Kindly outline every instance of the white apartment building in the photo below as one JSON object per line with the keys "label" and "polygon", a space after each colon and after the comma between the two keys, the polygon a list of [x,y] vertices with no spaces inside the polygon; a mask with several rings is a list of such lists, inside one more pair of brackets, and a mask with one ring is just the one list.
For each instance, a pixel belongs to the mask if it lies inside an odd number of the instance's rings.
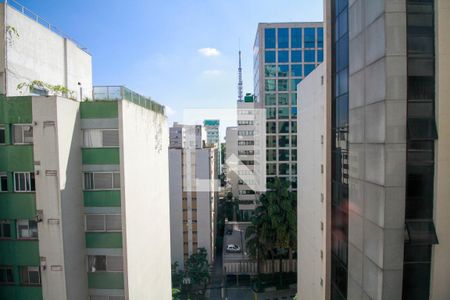
{"label": "white apartment building", "polygon": [[238,127],[226,127],[226,135],[225,139],[226,141],[225,160],[225,164],[223,168],[224,173],[227,177],[229,186],[233,195],[233,197],[238,198],[238,180],[237,167],[239,162],[238,157]]}

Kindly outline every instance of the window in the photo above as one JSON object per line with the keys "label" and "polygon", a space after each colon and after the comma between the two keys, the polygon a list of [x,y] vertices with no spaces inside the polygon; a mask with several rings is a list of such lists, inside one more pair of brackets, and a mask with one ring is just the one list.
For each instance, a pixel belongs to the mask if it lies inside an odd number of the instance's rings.
{"label": "window", "polygon": [[287,28],[278,28],[278,48],[289,48],[289,29]]}
{"label": "window", "polygon": [[289,122],[287,121],[282,121],[284,122],[279,122],[279,133],[289,133]]}
{"label": "window", "polygon": [[288,105],[289,103],[289,94],[287,93],[281,93],[283,94],[278,94],[278,105]]}
{"label": "window", "polygon": [[302,46],[302,29],[300,28],[291,28],[291,47],[294,48],[301,48]]}
{"label": "window", "polygon": [[323,48],[323,28],[317,28],[317,47],[319,48]]}
{"label": "window", "polygon": [[284,164],[279,164],[279,175],[289,175],[289,164],[288,164],[282,163]]}
{"label": "window", "polygon": [[304,75],[305,77],[309,75],[315,68],[315,65],[313,64],[305,64],[304,67]]}
{"label": "window", "polygon": [[289,61],[289,51],[278,51],[278,62],[281,63],[288,63]]}
{"label": "window", "polygon": [[278,68],[278,77],[287,77],[289,74],[289,65],[279,65]]}
{"label": "window", "polygon": [[268,79],[270,80],[265,80],[265,91],[275,91],[276,89],[276,80],[274,79]]}
{"label": "window", "polygon": [[314,63],[315,61],[315,55],[316,51],[314,50],[305,50],[304,53],[304,61],[306,62],[310,62]]}
{"label": "window", "polygon": [[276,150],[266,150],[267,161],[276,161]]}
{"label": "window", "polygon": [[17,220],[17,234],[19,239],[37,239],[38,237],[38,233],[37,222],[34,220]]}
{"label": "window", "polygon": [[5,284],[13,284],[14,282],[13,270],[12,267],[8,266],[0,266],[0,285]]}
{"label": "window", "polygon": [[291,138],[291,146],[293,147],[297,147],[297,135],[292,135]]}
{"label": "window", "polygon": [[120,189],[120,172],[85,172],[84,175],[84,190],[103,190]]}
{"label": "window", "polygon": [[282,135],[284,136],[279,136],[279,140],[278,143],[279,147],[283,148],[288,147],[289,147],[289,136],[286,136]]}
{"label": "window", "polygon": [[99,147],[119,147],[119,133],[118,129],[87,129],[83,131],[84,147],[90,148]]}
{"label": "window", "polygon": [[266,164],[266,171],[267,175],[276,175],[276,164]]}
{"label": "window", "polygon": [[276,56],[275,51],[265,51],[265,63],[275,63],[276,61]]}
{"label": "window", "polygon": [[40,277],[40,272],[39,267],[23,266],[21,267],[20,268],[20,281],[22,285],[39,285],[41,284]]}
{"label": "window", "polygon": [[293,50],[295,51],[291,51],[291,62],[295,63],[299,63],[302,62],[302,51],[298,50]]}
{"label": "window", "polygon": [[122,272],[123,270],[123,257],[121,256],[116,256],[96,255],[89,255],[88,258],[88,272]]}
{"label": "window", "polygon": [[275,108],[266,108],[266,118],[269,119],[276,119],[276,113],[277,109]]}
{"label": "window", "polygon": [[10,239],[11,237],[11,225],[10,221],[5,220],[1,220],[3,221],[0,221],[0,239]]}
{"label": "window", "polygon": [[33,128],[31,124],[16,124],[12,126],[13,130],[13,143],[16,144],[31,144],[33,141]]}
{"label": "window", "polygon": [[268,77],[276,77],[276,65],[265,65],[265,76]]}
{"label": "window", "polygon": [[297,161],[297,151],[298,150],[294,149],[292,150],[291,151],[291,160],[293,161]]}
{"label": "window", "polygon": [[266,136],[266,147],[268,148],[272,148],[276,147],[276,136]]}
{"label": "window", "polygon": [[274,122],[267,122],[266,125],[266,132],[269,133],[276,133],[276,123]]}
{"label": "window", "polygon": [[35,191],[35,183],[34,172],[15,172],[14,175],[14,191],[17,192],[28,192]]}
{"label": "window", "polygon": [[265,48],[269,49],[270,48],[275,48],[275,29],[273,28],[267,28],[264,30],[265,42]]}
{"label": "window", "polygon": [[5,128],[4,126],[0,126],[0,144],[5,144],[6,142],[6,133]]}
{"label": "window", "polygon": [[303,79],[298,78],[300,79],[292,79],[291,82],[291,91],[297,91],[298,85],[302,80]]}
{"label": "window", "polygon": [[286,79],[287,80],[283,79],[279,79],[281,80],[278,80],[278,91],[288,91],[288,80]]}
{"label": "window", "polygon": [[279,161],[289,161],[289,150],[279,150]]}
{"label": "window", "polygon": [[293,121],[292,123],[291,121],[291,133],[297,133],[297,122]]}
{"label": "window", "polygon": [[8,180],[6,172],[0,172],[0,192],[7,192],[8,190]]}
{"label": "window", "polygon": [[85,225],[86,231],[91,232],[117,232],[122,230],[122,226],[121,215],[117,214],[118,215],[108,214],[110,215],[98,214],[87,214],[85,217]]}
{"label": "window", "polygon": [[297,105],[297,93],[292,93],[291,96],[291,105]]}
{"label": "window", "polygon": [[278,110],[279,119],[288,119],[289,117],[289,108],[287,107],[280,107]]}
{"label": "window", "polygon": [[317,60],[319,63],[323,62],[323,50],[318,50],[317,53]]}
{"label": "window", "polygon": [[305,33],[304,40],[304,48],[315,48],[315,28],[305,28],[304,33]]}
{"label": "window", "polygon": [[301,77],[302,75],[302,65],[300,64],[296,64],[294,65],[295,64],[291,65],[291,75],[294,77]]}
{"label": "window", "polygon": [[274,94],[265,94],[265,104],[268,105],[276,105],[276,95]]}

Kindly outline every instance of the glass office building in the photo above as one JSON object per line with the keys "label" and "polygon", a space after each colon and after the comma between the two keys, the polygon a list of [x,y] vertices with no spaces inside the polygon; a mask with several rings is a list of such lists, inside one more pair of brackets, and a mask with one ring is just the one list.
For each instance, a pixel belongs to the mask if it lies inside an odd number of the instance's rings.
{"label": "glass office building", "polygon": [[311,72],[323,61],[323,23],[259,23],[254,46],[254,92],[257,100],[266,110],[266,167],[267,183],[272,182],[276,176],[291,181],[292,191],[297,189],[297,141],[297,84]]}

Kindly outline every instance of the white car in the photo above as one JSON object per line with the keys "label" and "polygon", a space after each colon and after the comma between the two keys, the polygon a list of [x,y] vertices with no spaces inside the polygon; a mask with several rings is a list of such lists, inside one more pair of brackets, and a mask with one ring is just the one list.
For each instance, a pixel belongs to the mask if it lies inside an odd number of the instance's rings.
{"label": "white car", "polygon": [[228,244],[226,248],[226,251],[229,252],[236,253],[241,252],[241,248],[237,245],[235,244]]}

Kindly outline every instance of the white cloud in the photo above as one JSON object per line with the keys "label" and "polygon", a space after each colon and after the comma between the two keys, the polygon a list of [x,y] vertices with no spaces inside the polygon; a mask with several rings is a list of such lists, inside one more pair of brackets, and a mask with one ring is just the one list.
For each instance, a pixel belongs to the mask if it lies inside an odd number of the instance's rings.
{"label": "white cloud", "polygon": [[204,48],[198,49],[198,52],[204,56],[209,57],[219,56],[220,54],[220,53],[216,48],[212,48],[208,47],[206,48]]}
{"label": "white cloud", "polygon": [[222,74],[222,71],[214,69],[210,70],[204,70],[202,73],[204,77],[209,77],[207,78],[216,77]]}
{"label": "white cloud", "polygon": [[176,114],[176,111],[169,106],[166,105],[165,108],[166,114],[168,117],[172,116]]}

